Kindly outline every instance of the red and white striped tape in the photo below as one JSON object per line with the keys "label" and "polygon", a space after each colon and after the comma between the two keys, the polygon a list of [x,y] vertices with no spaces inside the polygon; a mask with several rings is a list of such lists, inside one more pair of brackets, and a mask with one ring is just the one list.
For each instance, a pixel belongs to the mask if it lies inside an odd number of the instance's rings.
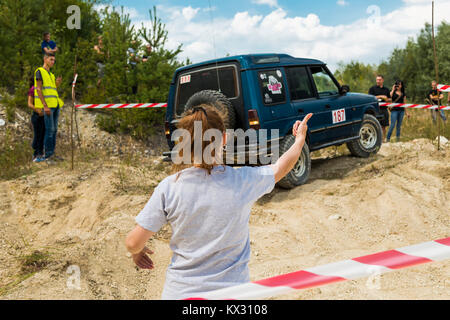
{"label": "red and white striped tape", "polygon": [[388,272],[420,264],[436,261],[442,261],[450,258],[450,237],[442,239],[382,252],[361,257],[311,268],[240,285],[210,292],[203,294],[199,297],[190,298],[187,300],[227,300],[231,299],[244,300],[267,298],[287,293],[291,291],[310,288],[347,280],[352,280]]}
{"label": "red and white striped tape", "polygon": [[450,92],[450,85],[447,85],[439,84],[437,87],[438,90],[442,92]]}
{"label": "red and white striped tape", "polygon": [[126,104],[83,104],[77,105],[74,107],[81,109],[112,109],[133,108],[163,108],[167,107],[167,103],[130,103]]}
{"label": "red and white striped tape", "polygon": [[[168,103],[132,103],[128,104],[82,104],[74,106],[79,109],[106,109],[139,108],[166,108]],[[380,106],[389,107],[413,108],[418,109],[437,109],[439,108],[443,110],[450,110],[450,106],[446,106],[428,105],[412,104],[390,103],[381,103]]]}
{"label": "red and white striped tape", "polygon": [[[74,106],[80,109],[118,109],[127,108],[125,109],[132,108],[166,108],[168,103],[129,103],[127,104],[82,104]],[[435,109],[439,108],[443,110],[450,110],[450,107],[429,105],[407,104],[402,104],[384,103],[379,106],[394,107],[412,108],[421,109]],[[450,85],[438,85],[437,87],[439,91],[444,92],[450,92]],[[73,84],[74,86],[76,81],[77,76],[76,74]]]}
{"label": "red and white striped tape", "polygon": [[404,108],[423,109],[427,109],[434,110],[432,109],[450,110],[450,106],[444,106],[430,105],[412,104],[392,103],[380,103],[379,106],[382,107]]}

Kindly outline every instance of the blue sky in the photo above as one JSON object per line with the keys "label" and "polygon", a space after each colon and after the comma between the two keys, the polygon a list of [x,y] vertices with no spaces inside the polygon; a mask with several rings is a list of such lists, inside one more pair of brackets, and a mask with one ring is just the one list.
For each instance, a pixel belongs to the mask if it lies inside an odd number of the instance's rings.
{"label": "blue sky", "polygon": [[[333,70],[339,62],[360,61],[367,63],[378,63],[387,58],[392,50],[398,46],[404,46],[408,38],[416,35],[426,22],[431,22],[431,0],[323,0],[319,1],[265,0],[230,0],[226,1],[212,0],[193,0],[189,1],[173,0],[110,0],[110,4],[117,7],[124,6],[133,22],[140,27],[142,23],[149,25],[148,10],[156,5],[160,17],[169,32],[168,49],[183,43],[182,59],[188,57],[195,62],[231,54],[273,52],[286,53],[299,57],[317,58],[327,62]],[[436,0],[437,15],[436,21],[449,20],[450,0]],[[213,10],[208,11],[210,4]]]}
{"label": "blue sky", "polygon": [[269,14],[275,7],[265,3],[277,3],[279,7],[283,8],[291,15],[306,16],[310,13],[316,13],[325,25],[334,25],[347,23],[350,21],[359,19],[368,15],[365,10],[371,5],[376,5],[380,7],[382,12],[384,11],[388,12],[400,7],[403,1],[375,0],[344,0],[340,6],[337,0],[329,0],[311,1],[299,0],[295,1],[291,0],[268,0],[259,4],[250,0],[227,0],[223,1],[215,0],[193,0],[189,1],[175,0],[162,0],[158,1],[142,0],[113,0],[109,2],[115,6],[121,6],[132,7],[143,13],[147,14],[148,10],[154,5],[161,5],[173,7],[179,7],[190,6],[194,8],[209,8],[209,2],[214,9],[214,15],[230,18],[234,16],[237,11],[247,11],[251,14]]}

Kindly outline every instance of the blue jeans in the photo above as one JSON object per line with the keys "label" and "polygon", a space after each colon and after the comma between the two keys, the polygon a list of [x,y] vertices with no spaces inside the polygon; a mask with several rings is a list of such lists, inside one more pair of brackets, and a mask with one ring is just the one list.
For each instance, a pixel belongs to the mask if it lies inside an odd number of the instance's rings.
{"label": "blue jeans", "polygon": [[44,152],[44,136],[45,132],[44,117],[35,112],[34,111],[31,118],[31,122],[33,126],[34,137],[33,138],[32,147],[34,150],[33,156],[35,157],[39,156],[43,156]]}
{"label": "blue jeans", "polygon": [[396,133],[397,141],[400,137],[401,129],[401,127],[405,112],[404,110],[392,110],[391,113],[391,123],[388,132],[387,137],[387,141],[390,141],[391,136],[396,125]]}
{"label": "blue jeans", "polygon": [[436,117],[437,119],[436,115],[439,111],[440,113],[440,115],[444,122],[445,120],[446,122],[446,117],[444,113],[444,109],[443,111],[442,109],[438,111],[437,109],[433,110],[430,110],[432,117],[434,123],[436,123]]}
{"label": "blue jeans", "polygon": [[44,113],[45,130],[44,141],[45,157],[46,159],[50,157],[54,154],[56,143],[56,138],[58,122],[59,115],[60,111],[59,107],[55,108],[50,108],[51,112],[50,116]]}

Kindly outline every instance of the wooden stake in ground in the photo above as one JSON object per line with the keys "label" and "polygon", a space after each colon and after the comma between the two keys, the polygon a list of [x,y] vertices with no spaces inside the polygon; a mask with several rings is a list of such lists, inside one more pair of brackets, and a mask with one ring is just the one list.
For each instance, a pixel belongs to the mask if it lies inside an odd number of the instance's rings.
{"label": "wooden stake in ground", "polygon": [[[435,69],[436,83],[439,84],[439,76],[438,61],[436,49],[435,35],[434,28],[434,1],[432,1],[432,33],[433,45],[434,59]],[[441,102],[439,98],[439,90],[438,92],[438,105],[439,109],[438,110],[438,114],[436,115],[438,123],[438,150],[440,150],[440,138],[441,134],[440,125],[440,110]],[[436,111],[431,111],[434,112]]]}
{"label": "wooden stake in ground", "polygon": [[74,168],[74,148],[73,129],[74,112],[75,108],[75,87],[78,75],[76,73],[74,76],[74,80],[72,86],[72,101],[71,120],[71,127],[70,131],[71,137],[71,170],[75,169]]}

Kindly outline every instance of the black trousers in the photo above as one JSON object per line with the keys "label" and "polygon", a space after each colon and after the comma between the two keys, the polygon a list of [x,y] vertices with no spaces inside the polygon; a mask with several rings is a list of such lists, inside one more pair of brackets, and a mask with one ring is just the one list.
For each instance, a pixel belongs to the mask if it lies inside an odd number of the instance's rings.
{"label": "black trousers", "polygon": [[38,156],[42,156],[44,152],[44,142],[45,128],[44,117],[35,112],[34,111],[31,118],[31,122],[33,126],[34,136],[32,144],[32,148],[34,149],[34,153],[33,155],[34,157]]}

